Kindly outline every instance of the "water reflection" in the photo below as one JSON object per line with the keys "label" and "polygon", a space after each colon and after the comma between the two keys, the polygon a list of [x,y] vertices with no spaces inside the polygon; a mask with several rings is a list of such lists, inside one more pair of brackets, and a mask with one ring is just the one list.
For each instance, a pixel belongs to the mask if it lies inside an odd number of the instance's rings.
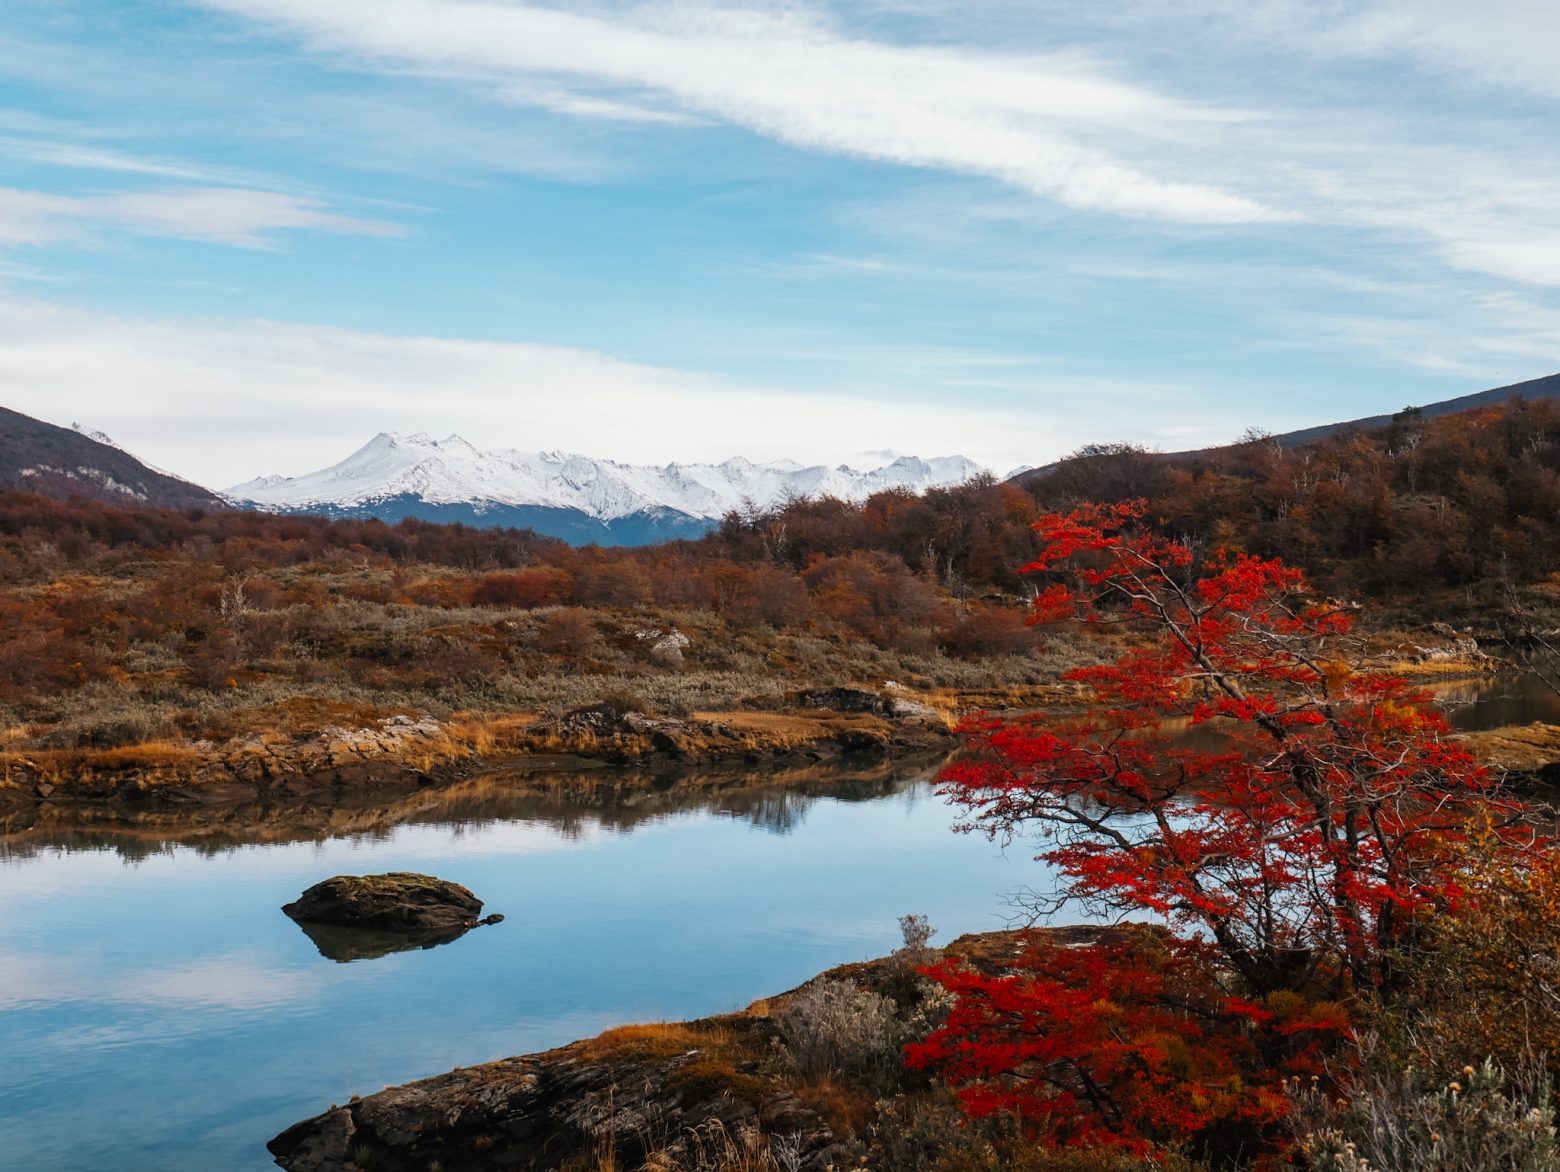
{"label": "water reflection", "polygon": [[[0,1151],[8,1168],[263,1172],[265,1139],[332,1101],[465,1064],[546,1048],[626,1021],[675,1020],[735,1009],[841,962],[882,954],[897,945],[897,916],[924,912],[945,935],[1002,926],[1011,911],[1002,894],[1024,886],[1046,891],[1050,874],[1021,848],[1005,856],[981,838],[950,833],[954,813],[930,793],[938,760],[792,771],[648,777],[625,773],[489,774],[452,787],[343,801],[331,806],[286,802],[109,817],[46,803],[0,827],[0,1089]],[[443,947],[378,952],[375,942],[324,940],[301,932],[275,909],[326,875],[396,870],[426,871],[465,885],[510,915],[504,927]],[[1508,681],[1480,681],[1454,697],[1460,727],[1540,718],[1531,687],[1513,694]],[[343,961],[375,955],[375,964],[321,964],[320,955]]]}
{"label": "water reflection", "polygon": [[[836,964],[885,953],[897,944],[897,916],[923,912],[947,937],[1003,925],[1009,913],[1001,895],[1019,885],[1043,887],[1045,870],[1020,850],[1006,856],[981,838],[950,833],[954,815],[929,789],[936,764],[813,772],[777,790],[749,776],[691,777],[699,793],[606,777],[483,777],[453,789],[340,806],[317,818],[282,809],[214,810],[85,823],[44,807],[0,860],[0,1164],[29,1169],[115,1168],[117,1172],[259,1172],[272,1166],[263,1143],[290,1124],[352,1094],[507,1055],[540,1050],[628,1021],[677,1020],[737,1009]],[[325,875],[420,870],[467,886],[509,916],[504,925],[440,947],[381,951],[387,941],[303,932],[276,909]]]}
{"label": "water reflection", "polygon": [[1428,688],[1447,712],[1448,717],[1456,731],[1470,732],[1535,722],[1560,723],[1560,693],[1551,688],[1537,672],[1516,675],[1484,677],[1433,684]]}
{"label": "water reflection", "polygon": [[0,819],[0,859],[29,856],[37,852],[114,851],[129,862],[151,858],[179,847],[214,855],[249,845],[345,839],[366,844],[389,842],[402,825],[446,826],[459,837],[497,824],[520,822],[543,827],[565,840],[583,840],[601,831],[621,833],[683,813],[703,810],[780,836],[794,832],[819,799],[866,803],[933,778],[948,758],[940,755],[919,760],[822,765],[793,769],[685,771],[673,774],[614,770],[556,772],[500,769],[453,785],[386,796],[380,793],[236,804],[194,810],[102,810],[47,802]]}
{"label": "water reflection", "polygon": [[457,941],[471,929],[463,926],[427,932],[407,933],[315,923],[298,923],[299,928],[313,943],[323,957],[339,963],[376,959],[399,952],[426,950]]}

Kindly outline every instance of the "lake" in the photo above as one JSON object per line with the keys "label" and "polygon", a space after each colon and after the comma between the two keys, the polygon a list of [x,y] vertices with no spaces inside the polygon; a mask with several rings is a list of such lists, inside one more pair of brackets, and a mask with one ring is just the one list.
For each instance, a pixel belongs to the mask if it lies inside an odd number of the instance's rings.
{"label": "lake", "polygon": [[[286,1126],[345,1098],[466,1064],[551,1047],[623,1022],[687,1018],[737,1009],[837,964],[883,954],[898,945],[898,915],[927,913],[945,941],[962,932],[1002,927],[1009,911],[1003,893],[1037,880],[1042,869],[1018,851],[1006,856],[981,837],[951,833],[952,811],[930,792],[931,765],[889,769],[869,780],[820,771],[801,787],[688,800],[665,794],[604,805],[528,797],[517,779],[490,776],[403,824],[318,840],[274,841],[286,828],[266,827],[267,842],[243,844],[237,831],[182,833],[183,840],[97,831],[30,832],[0,853],[0,1166],[22,1170],[257,1170],[273,1167],[263,1143]],[[395,870],[425,871],[467,885],[508,920],[439,947],[341,964],[326,958],[278,908],[321,877]]]}
{"label": "lake", "polygon": [[[960,933],[1004,926],[1013,889],[1048,886],[1044,869],[1019,848],[1005,855],[981,837],[951,833],[953,812],[930,791],[936,764],[818,768],[782,779],[727,777],[720,792],[690,792],[669,775],[650,787],[603,798],[591,777],[495,774],[378,805],[227,820],[214,813],[122,827],[44,826],[0,840],[0,1166],[33,1172],[73,1170],[255,1172],[272,1166],[263,1143],[288,1125],[352,1095],[490,1059],[547,1048],[626,1022],[683,1019],[733,1010],[796,985],[827,967],[886,953],[898,944],[897,916],[926,913],[945,942]],[[508,920],[440,947],[342,963],[327,958],[278,908],[330,874],[425,871],[467,885]],[[1560,719],[1560,698],[1532,676],[1438,685],[1458,729]]]}

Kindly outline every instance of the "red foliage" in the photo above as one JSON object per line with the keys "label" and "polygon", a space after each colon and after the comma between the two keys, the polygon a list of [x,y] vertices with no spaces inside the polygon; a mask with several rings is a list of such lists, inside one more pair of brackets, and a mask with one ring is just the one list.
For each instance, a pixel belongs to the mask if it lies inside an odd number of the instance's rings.
{"label": "red foliage", "polygon": [[1146,530],[1141,501],[1043,516],[1035,525],[1044,547],[1027,570],[1057,578],[1036,599],[1037,619],[1128,624],[1141,638],[1116,661],[1070,673],[1091,687],[1095,704],[1077,718],[978,719],[966,729],[974,752],[942,774],[943,789],[973,816],[968,824],[1003,840],[1036,834],[1062,882],[1052,906],[1074,899],[1108,914],[1148,913],[1184,935],[1158,959],[1118,947],[1052,951],[1024,963],[1029,973],[995,976],[944,967],[931,974],[959,996],[949,1024],[912,1057],[939,1066],[977,1112],[1005,1108],[1044,1122],[1059,1142],[1153,1142],[1190,1137],[1215,1124],[1259,1120],[1274,1109],[1271,1078],[1307,1070],[1316,1036],[1343,1028],[1342,1014],[1294,1015],[1310,998],[1388,982],[1388,950],[1410,928],[1414,908],[1450,896],[1443,874],[1447,851],[1475,822],[1513,849],[1533,848],[1518,803],[1450,737],[1444,719],[1400,679],[1348,670],[1338,644],[1350,626],[1344,609],[1310,594],[1303,574],[1274,560],[1220,555],[1201,563],[1190,548]]}
{"label": "red foliage", "polygon": [[923,1043],[908,1048],[911,1067],[933,1067],[960,1086],[960,1097],[973,1116],[1011,1112],[1036,1127],[1047,1143],[1063,1146],[1118,1146],[1141,1151],[1219,1131],[1221,1148],[1250,1154],[1267,1143],[1267,1134],[1284,1113],[1281,1078],[1288,1073],[1319,1068],[1318,1048],[1345,1027],[1338,1007],[1285,996],[1272,1009],[1232,998],[1214,980],[1205,945],[1177,940],[1163,932],[1146,928],[1116,931],[1091,946],[1067,946],[1037,935],[1024,955],[995,973],[948,961],[927,972],[958,997],[946,1024]]}
{"label": "red foliage", "polygon": [[[1038,831],[1066,884],[1065,895],[1118,911],[1150,912],[1207,937],[1255,993],[1298,987],[1335,960],[1359,983],[1376,984],[1382,952],[1408,909],[1434,895],[1437,850],[1475,815],[1513,823],[1523,810],[1454,740],[1427,698],[1391,676],[1349,672],[1336,645],[1350,626],[1344,609],[1311,596],[1302,573],[1275,560],[1221,555],[1200,566],[1187,546],[1156,536],[1141,526],[1141,502],[1043,516],[1036,524],[1044,548],[1027,570],[1061,575],[1036,601],[1044,617],[1132,623],[1147,639],[1114,662],[1070,673],[1092,687],[1095,704],[1080,718],[976,722],[969,730],[975,753],[943,774],[946,791],[974,815],[973,824],[1001,838]],[[1190,747],[1185,731],[1209,723],[1214,747]]]}

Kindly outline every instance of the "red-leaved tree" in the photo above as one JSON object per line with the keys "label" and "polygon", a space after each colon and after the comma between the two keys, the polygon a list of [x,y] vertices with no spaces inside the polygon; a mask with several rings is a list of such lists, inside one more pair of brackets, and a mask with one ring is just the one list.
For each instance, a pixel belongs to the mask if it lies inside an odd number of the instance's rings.
{"label": "red-leaved tree", "polygon": [[[1076,716],[976,720],[967,731],[972,753],[943,773],[943,789],[971,815],[966,825],[1005,841],[1036,838],[1061,881],[1055,902],[1079,901],[1098,914],[1157,920],[1198,950],[1222,998],[1219,1026],[1183,998],[1138,1005],[1155,1023],[1146,1049],[1133,1056],[1135,1024],[1104,980],[1099,1008],[1124,1049],[1104,1050],[1078,1030],[1080,1009],[1096,1002],[1062,987],[1054,958],[1030,957],[1017,972],[991,974],[945,967],[933,973],[961,998],[950,1023],[911,1058],[944,1069],[975,1107],[998,1101],[1031,1115],[1054,1113],[1058,1094],[1121,1135],[1164,1135],[1166,1118],[1180,1118],[1182,1137],[1213,1118],[1207,1111],[1130,1110],[1131,1094],[1102,1088],[1088,1069],[1111,1052],[1152,1086],[1164,1083],[1163,1038],[1213,1037],[1267,1025],[1301,998],[1331,997],[1388,981],[1391,949],[1422,904],[1447,897],[1442,857],[1475,821],[1519,849],[1526,839],[1524,808],[1458,744],[1428,699],[1397,678],[1351,670],[1343,643],[1351,622],[1344,607],[1314,596],[1299,570],[1245,554],[1199,559],[1188,546],[1153,534],[1139,502],[1044,516],[1035,525],[1043,548],[1027,571],[1050,579],[1035,601],[1035,620],[1121,625],[1130,648],[1113,662],[1069,673],[1092,690],[1093,703]],[[1189,1075],[1187,1102],[1211,1102],[1207,1078]],[[1141,975],[1117,963],[1112,979],[1128,990],[1141,987]],[[1050,1048],[1023,1049],[1044,1035]],[[1023,1029],[1004,1031],[1018,1011]]]}

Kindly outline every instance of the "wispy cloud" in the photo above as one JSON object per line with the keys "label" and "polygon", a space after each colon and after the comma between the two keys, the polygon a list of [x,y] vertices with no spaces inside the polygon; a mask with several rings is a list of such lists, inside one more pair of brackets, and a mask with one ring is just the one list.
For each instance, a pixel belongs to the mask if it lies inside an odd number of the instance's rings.
{"label": "wispy cloud", "polygon": [[1556,51],[1560,44],[1560,8],[1540,0],[1488,0],[1474,5],[1462,0],[1262,0],[1258,4],[1245,0],[1204,0],[1205,5],[1233,22],[1326,54],[1414,61],[1470,83],[1560,98],[1560,74],[1555,70]]}
{"label": "wispy cloud", "polygon": [[[1250,90],[1250,81],[1300,60],[1394,58],[1560,96],[1552,61],[1560,48],[1560,9],[1508,0],[1474,11],[1450,0],[1362,0],[1158,3],[1119,7],[1062,3],[1075,44],[1111,44],[1111,60],[1078,49],[1029,52],[902,43],[845,34],[814,11],[732,9],[707,2],[617,7],[608,14],[485,0],[193,0],[301,39],[309,48],[371,68],[480,85],[499,98],[584,117],[668,122],[691,116],[734,124],[803,149],[988,177],[1067,207],[1179,222],[1288,224],[1295,233],[1338,226],[1399,234],[1454,267],[1533,284],[1560,284],[1560,169],[1530,152],[1543,138],[1503,126],[1500,141],[1475,120],[1438,122],[1434,134],[1393,108],[1389,93],[1361,109],[1347,91]],[[1132,69],[1133,57],[1149,60],[1167,32],[1217,59],[1238,41],[1241,67],[1228,82],[1216,66],[1201,74]],[[1017,11],[999,2],[960,7],[961,26],[989,32]]]}
{"label": "wispy cloud", "polygon": [[730,122],[799,147],[882,161],[989,176],[1072,207],[1186,222],[1245,223],[1287,219],[1291,213],[1171,170],[1163,159],[1150,168],[1102,145],[1085,143],[1082,130],[1123,140],[1181,141],[1248,117],[1245,112],[1180,100],[1110,78],[1075,53],[1016,55],[984,51],[900,45],[844,36],[812,18],[696,6],[635,7],[616,20],[529,5],[453,0],[201,0],[204,5],[302,35],[312,47],[403,69],[482,79],[511,93],[516,83],[556,76],[617,89],[636,88],[687,111]]}
{"label": "wispy cloud", "polygon": [[0,152],[10,157],[38,162],[53,166],[94,171],[134,174],[207,183],[233,184],[235,177],[219,168],[143,157],[112,149],[70,141],[7,136],[0,138]]}
{"label": "wispy cloud", "polygon": [[106,226],[148,234],[255,247],[266,246],[272,233],[302,229],[381,236],[400,234],[397,225],[332,213],[314,199],[271,191],[222,187],[187,187],[153,192],[119,192],[82,197],[11,188],[0,188],[0,245],[41,244],[78,235]]}
{"label": "wispy cloud", "polygon": [[232,952],[162,968],[107,974],[78,957],[0,953],[0,1010],[69,1003],[119,1004],[148,1008],[227,1011],[253,1011],[305,1003],[318,986],[318,978],[304,971],[276,967],[257,954]]}

